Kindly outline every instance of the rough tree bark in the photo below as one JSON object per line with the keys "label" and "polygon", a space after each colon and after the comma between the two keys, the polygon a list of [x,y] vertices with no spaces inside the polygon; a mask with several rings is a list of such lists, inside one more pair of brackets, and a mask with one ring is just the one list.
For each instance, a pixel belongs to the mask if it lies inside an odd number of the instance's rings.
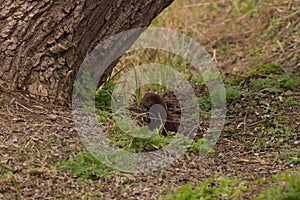
{"label": "rough tree bark", "polygon": [[69,101],[71,97],[72,87],[78,70],[85,57],[88,53],[96,44],[113,35],[129,29],[148,26],[155,17],[174,0],[43,0],[39,1],[31,0],[0,0],[0,86],[13,90],[27,91],[30,95],[41,98],[45,101],[56,102],[62,102]]}

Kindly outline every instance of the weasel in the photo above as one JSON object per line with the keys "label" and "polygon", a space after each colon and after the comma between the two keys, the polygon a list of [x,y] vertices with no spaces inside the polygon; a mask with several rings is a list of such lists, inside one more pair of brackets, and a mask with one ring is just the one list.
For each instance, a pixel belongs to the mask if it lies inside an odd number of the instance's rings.
{"label": "weasel", "polygon": [[158,129],[162,125],[163,129],[162,130],[162,135],[167,136],[167,131],[176,132],[178,131],[178,124],[174,122],[174,119],[172,115],[167,109],[166,104],[162,97],[154,93],[146,93],[142,99],[141,104],[146,107],[150,117],[150,124],[148,124],[149,129],[151,130]]}

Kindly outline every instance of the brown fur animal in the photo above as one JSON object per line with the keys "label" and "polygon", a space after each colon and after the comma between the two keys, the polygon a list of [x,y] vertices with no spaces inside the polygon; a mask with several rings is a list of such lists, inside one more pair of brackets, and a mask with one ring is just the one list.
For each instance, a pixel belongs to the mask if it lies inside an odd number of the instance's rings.
{"label": "brown fur animal", "polygon": [[150,122],[148,126],[150,130],[158,129],[162,125],[163,129],[162,130],[162,135],[167,136],[167,131],[176,132],[178,131],[178,125],[174,120],[173,116],[172,115],[167,109],[166,104],[162,97],[154,93],[146,93],[142,99],[141,102],[142,106],[146,107],[150,117]]}

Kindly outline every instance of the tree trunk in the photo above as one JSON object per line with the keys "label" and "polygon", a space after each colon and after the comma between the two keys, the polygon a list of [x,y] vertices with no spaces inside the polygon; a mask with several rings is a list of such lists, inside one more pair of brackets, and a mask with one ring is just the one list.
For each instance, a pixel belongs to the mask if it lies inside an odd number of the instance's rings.
{"label": "tree trunk", "polygon": [[[50,102],[65,102],[70,100],[74,81],[79,68],[88,53],[101,41],[113,35],[133,28],[144,27],[148,26],[151,22],[164,8],[174,0],[60,0],[24,1],[26,0],[0,0],[0,86],[13,90],[20,90],[28,92],[31,95]],[[106,72],[106,76],[111,72],[112,66]],[[107,77],[101,77],[102,82]]]}

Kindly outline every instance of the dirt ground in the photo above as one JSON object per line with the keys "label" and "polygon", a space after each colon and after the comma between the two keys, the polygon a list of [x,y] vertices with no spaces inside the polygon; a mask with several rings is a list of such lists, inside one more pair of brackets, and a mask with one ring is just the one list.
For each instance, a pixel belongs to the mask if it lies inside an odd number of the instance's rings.
{"label": "dirt ground", "polygon": [[[269,179],[274,175],[288,170],[292,172],[299,168],[299,163],[285,162],[280,155],[280,149],[285,148],[299,151],[300,138],[299,134],[300,126],[299,108],[286,107],[277,113],[284,112],[287,120],[285,124],[294,126],[289,139],[288,146],[257,145],[258,136],[260,129],[266,121],[276,119],[276,115],[268,113],[258,115],[255,111],[260,101],[259,97],[253,96],[228,102],[227,122],[220,139],[214,149],[215,153],[202,159],[195,153],[188,153],[168,167],[150,174],[132,174],[113,171],[110,175],[104,178],[87,179],[79,182],[71,171],[60,171],[54,166],[60,159],[72,157],[84,149],[75,129],[70,107],[53,106],[44,104],[29,97],[25,94],[14,91],[8,91],[0,87],[0,199],[87,199],[87,194],[89,199],[155,199],[189,182],[195,185],[212,177],[216,178],[221,175],[225,177],[237,177],[242,180],[249,181],[260,179]],[[299,4],[295,1],[285,1],[266,8],[253,14],[241,11],[239,18],[232,16],[233,5],[227,1],[218,0],[213,3],[217,11],[208,11],[208,3],[196,3],[199,1],[189,1],[185,4],[177,3],[163,13],[159,20],[164,21],[157,25],[195,33],[191,37],[198,38],[197,34],[202,35],[199,40],[213,56],[220,70],[229,78],[236,78],[264,64],[273,63],[283,66],[287,70],[292,70],[300,76],[300,40],[299,29],[300,19]],[[294,91],[286,90],[281,94],[262,97],[268,105],[285,97],[292,97],[300,103],[300,89],[298,85],[298,90]],[[243,199],[250,199],[269,186],[268,184],[258,185],[253,184],[252,191],[243,193]],[[203,9],[196,23],[191,23],[187,20],[190,16],[181,14],[188,9],[199,9]],[[242,106],[240,113],[235,109],[237,104]],[[248,90],[245,84],[243,90]],[[202,29],[195,29],[201,25]]]}

